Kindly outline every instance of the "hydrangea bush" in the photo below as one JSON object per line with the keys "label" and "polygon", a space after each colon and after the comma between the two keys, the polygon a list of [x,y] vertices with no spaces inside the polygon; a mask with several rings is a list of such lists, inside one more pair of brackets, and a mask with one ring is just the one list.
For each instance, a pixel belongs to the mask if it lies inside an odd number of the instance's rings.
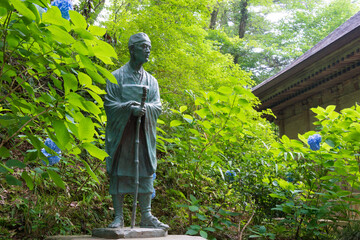
{"label": "hydrangea bush", "polygon": [[[317,127],[318,132],[311,131],[299,136],[300,141],[282,137],[281,142],[273,151],[278,160],[281,164],[278,177],[268,182],[277,188],[270,196],[280,199],[284,202],[276,206],[273,210],[281,211],[286,216],[278,225],[286,227],[288,235],[293,239],[333,239],[338,222],[349,222],[359,217],[356,206],[360,201],[359,195],[355,194],[360,185],[359,156],[358,152],[360,148],[360,107],[357,105],[351,108],[342,109],[340,113],[335,111],[335,106],[329,106],[325,109],[320,107],[312,109],[316,114],[318,121],[314,123]],[[294,173],[290,182],[288,172]]]}

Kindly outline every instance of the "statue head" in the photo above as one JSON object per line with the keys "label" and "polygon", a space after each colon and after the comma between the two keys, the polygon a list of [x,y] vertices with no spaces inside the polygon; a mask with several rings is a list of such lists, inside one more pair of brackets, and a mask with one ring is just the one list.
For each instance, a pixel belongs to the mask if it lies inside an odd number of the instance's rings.
{"label": "statue head", "polygon": [[148,61],[150,53],[151,47],[151,42],[147,34],[143,33],[139,33],[132,35],[129,40],[128,45],[131,58],[131,61],[134,61],[140,63],[138,64],[142,64]]}

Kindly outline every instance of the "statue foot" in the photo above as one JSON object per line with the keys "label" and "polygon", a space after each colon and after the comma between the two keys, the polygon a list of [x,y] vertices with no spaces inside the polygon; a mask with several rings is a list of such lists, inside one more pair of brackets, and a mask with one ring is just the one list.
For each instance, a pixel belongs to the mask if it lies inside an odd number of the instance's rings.
{"label": "statue foot", "polygon": [[123,228],[124,226],[124,222],[123,217],[117,216],[116,216],[113,222],[111,224],[110,223],[108,227],[111,228]]}
{"label": "statue foot", "polygon": [[143,217],[140,223],[140,227],[143,228],[159,228],[164,230],[168,230],[170,227],[168,225],[161,222],[155,217],[151,215],[150,216],[144,219]]}

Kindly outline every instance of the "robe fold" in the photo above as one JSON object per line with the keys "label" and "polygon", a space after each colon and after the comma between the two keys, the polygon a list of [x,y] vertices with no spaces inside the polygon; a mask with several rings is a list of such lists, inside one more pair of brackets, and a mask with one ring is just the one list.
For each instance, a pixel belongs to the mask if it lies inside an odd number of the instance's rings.
{"label": "robe fold", "polygon": [[129,63],[128,63],[112,73],[117,80],[117,84],[107,81],[104,105],[107,117],[106,133],[105,138],[105,149],[109,156],[106,160],[106,165],[107,171],[110,177],[110,194],[129,193],[134,192],[135,163],[134,150],[135,140],[135,132],[137,117],[132,115],[131,106],[136,103],[140,104],[144,85],[148,88],[147,98],[145,102],[146,112],[141,121],[139,137],[139,172],[140,180],[139,193],[147,193],[153,191],[151,178],[157,167],[156,152],[156,123],[161,111],[161,106],[159,90],[157,80],[143,69],[141,83],[136,83]]}

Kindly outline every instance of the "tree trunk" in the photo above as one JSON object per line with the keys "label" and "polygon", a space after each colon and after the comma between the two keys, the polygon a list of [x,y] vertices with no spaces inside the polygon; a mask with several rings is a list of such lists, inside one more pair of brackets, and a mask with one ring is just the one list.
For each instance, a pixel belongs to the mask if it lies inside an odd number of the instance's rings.
{"label": "tree trunk", "polygon": [[248,0],[241,0],[240,5],[240,9],[241,17],[239,25],[239,38],[244,38],[246,27],[247,22],[248,18],[248,12],[247,8],[248,4]]}
{"label": "tree trunk", "polygon": [[217,7],[215,7],[211,14],[210,26],[208,27],[211,29],[215,29],[217,18],[219,12],[220,6],[219,8],[219,3],[217,3]]}

